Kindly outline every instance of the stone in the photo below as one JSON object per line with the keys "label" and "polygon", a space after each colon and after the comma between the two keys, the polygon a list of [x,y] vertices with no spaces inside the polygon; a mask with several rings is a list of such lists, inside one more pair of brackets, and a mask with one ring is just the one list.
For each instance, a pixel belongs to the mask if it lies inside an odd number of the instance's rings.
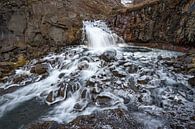
{"label": "stone", "polygon": [[195,121],[195,116],[193,116],[189,118],[192,120]]}
{"label": "stone", "polygon": [[16,68],[19,67],[24,66],[27,62],[26,58],[23,54],[19,54],[17,60],[16,64],[15,62],[14,64]]}
{"label": "stone", "polygon": [[188,82],[192,87],[195,87],[195,77],[193,77],[189,79]]}
{"label": "stone", "polygon": [[116,50],[107,50],[109,51],[105,51],[100,57],[102,59],[107,62],[110,62],[116,59],[116,54],[117,54]]}
{"label": "stone", "polygon": [[97,104],[102,107],[111,106],[111,104],[112,98],[111,98],[107,96],[97,96],[96,99]]}
{"label": "stone", "polygon": [[44,64],[37,64],[31,68],[30,72],[33,73],[40,75],[47,73],[47,66]]}
{"label": "stone", "polygon": [[66,88],[62,86],[61,86],[58,91],[57,96],[60,97],[66,98],[66,95],[65,97],[66,93],[65,93],[66,91],[65,92],[66,89]]}
{"label": "stone", "polygon": [[138,66],[137,66],[133,64],[128,67],[128,72],[131,73],[136,73],[138,70]]}
{"label": "stone", "polygon": [[64,77],[65,75],[65,73],[60,73],[60,75],[58,76],[60,79]]}
{"label": "stone", "polygon": [[88,62],[84,61],[78,64],[78,69],[81,70],[85,70],[89,68],[89,66]]}
{"label": "stone", "polygon": [[137,83],[142,84],[147,84],[149,82],[149,78],[144,78],[146,79],[139,79],[138,78]]}
{"label": "stone", "polygon": [[46,101],[50,103],[52,103],[54,100],[53,96],[54,98],[53,93],[53,91],[51,91],[46,98]]}
{"label": "stone", "polygon": [[18,76],[13,79],[13,83],[16,83],[14,84],[19,83],[20,83],[25,80],[28,76],[26,75],[27,76],[23,75],[19,75],[21,76]]}
{"label": "stone", "polygon": [[121,69],[116,69],[112,70],[112,72],[114,76],[122,78],[122,77],[126,77],[127,76],[126,72]]}

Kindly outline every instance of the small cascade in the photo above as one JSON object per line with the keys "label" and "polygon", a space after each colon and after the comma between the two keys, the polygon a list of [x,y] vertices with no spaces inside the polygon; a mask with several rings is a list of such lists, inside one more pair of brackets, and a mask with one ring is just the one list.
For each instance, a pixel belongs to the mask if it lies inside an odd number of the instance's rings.
{"label": "small cascade", "polygon": [[106,22],[99,21],[95,21],[93,22],[89,21],[85,21],[83,22],[84,28],[83,26],[84,33],[84,37],[85,35],[84,39],[86,43],[88,46],[89,47],[96,50],[100,50],[108,48],[110,48],[116,45],[116,43],[121,41],[121,40],[116,34],[111,32],[111,31],[107,26],[105,23]]}

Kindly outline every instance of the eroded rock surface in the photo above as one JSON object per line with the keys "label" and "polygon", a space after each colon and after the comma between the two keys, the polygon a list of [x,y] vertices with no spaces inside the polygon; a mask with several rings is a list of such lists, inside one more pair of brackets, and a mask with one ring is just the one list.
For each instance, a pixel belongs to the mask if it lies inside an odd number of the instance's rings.
{"label": "eroded rock surface", "polygon": [[114,15],[108,20],[112,28],[128,42],[152,42],[159,43],[157,42],[169,43],[173,43],[179,45],[184,45],[195,46],[194,41],[195,43],[195,8],[195,4],[194,0],[143,0],[137,4],[131,5],[125,9],[119,10],[118,14]]}

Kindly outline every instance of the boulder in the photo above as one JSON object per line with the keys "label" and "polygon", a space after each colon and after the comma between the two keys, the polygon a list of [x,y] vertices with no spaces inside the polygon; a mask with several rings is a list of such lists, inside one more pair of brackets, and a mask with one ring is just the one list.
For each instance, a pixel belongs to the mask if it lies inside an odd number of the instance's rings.
{"label": "boulder", "polygon": [[193,77],[189,79],[188,82],[192,87],[195,87],[195,77]]}
{"label": "boulder", "polygon": [[112,72],[114,76],[122,78],[122,77],[126,77],[127,75],[127,74],[124,70],[120,69],[115,69],[113,70],[112,71]]}
{"label": "boulder", "polygon": [[30,72],[33,73],[40,75],[47,73],[47,65],[43,64],[37,64],[31,68]]}
{"label": "boulder", "polygon": [[54,100],[53,95],[53,91],[51,91],[46,98],[46,101],[50,103],[52,103]]}
{"label": "boulder", "polygon": [[110,62],[116,59],[117,52],[115,51],[117,50],[108,50],[104,52],[100,57],[102,59],[107,62]]}

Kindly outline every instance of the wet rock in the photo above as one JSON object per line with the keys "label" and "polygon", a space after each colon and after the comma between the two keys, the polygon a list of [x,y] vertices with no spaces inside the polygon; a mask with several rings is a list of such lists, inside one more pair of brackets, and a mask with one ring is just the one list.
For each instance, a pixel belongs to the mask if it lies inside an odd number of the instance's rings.
{"label": "wet rock", "polygon": [[162,56],[160,54],[157,58],[158,60],[162,60]]}
{"label": "wet rock", "polygon": [[78,69],[81,70],[85,70],[89,68],[89,64],[86,62],[84,61],[78,64]]}
{"label": "wet rock", "polygon": [[142,84],[146,84],[151,80],[148,78],[144,78],[146,79],[141,79],[137,80],[137,83]]}
{"label": "wet rock", "polygon": [[75,104],[74,106],[74,110],[77,111],[81,112],[82,111],[87,107],[87,102],[83,101],[80,102]]}
{"label": "wet rock", "polygon": [[46,98],[46,101],[50,103],[52,103],[54,100],[53,91],[51,91]]}
{"label": "wet rock", "polygon": [[78,111],[82,111],[82,107],[83,108],[81,104],[77,103],[76,103],[74,107],[75,110]]}
{"label": "wet rock", "polygon": [[128,78],[127,83],[128,87],[132,89],[134,92],[138,92],[140,90],[136,87],[135,82],[135,81],[133,77],[129,77],[131,78]]}
{"label": "wet rock", "polygon": [[195,121],[195,116],[192,116],[190,119],[194,121]]}
{"label": "wet rock", "polygon": [[44,64],[37,64],[31,68],[30,72],[33,73],[40,75],[47,73],[47,66]]}
{"label": "wet rock", "polygon": [[130,73],[136,73],[138,70],[138,66],[131,64],[130,66],[129,64],[128,71]]}
{"label": "wet rock", "polygon": [[102,59],[107,62],[110,62],[116,59],[116,54],[117,54],[116,50],[108,50],[104,52],[100,57]]}
{"label": "wet rock", "polygon": [[66,92],[65,94],[66,90],[65,92],[66,88],[67,87],[61,86],[58,91],[57,96],[60,97],[66,98]]}
{"label": "wet rock", "polygon": [[[117,109],[113,110],[106,110],[99,112],[94,112],[93,114],[89,115],[85,115],[77,117],[76,119],[69,123],[65,124],[58,124],[59,127],[56,129],[75,129],[75,127],[78,129],[108,129],[112,128],[121,129],[136,129],[140,128],[140,129],[144,128],[144,126],[135,120],[127,111],[120,109]],[[31,124],[25,129],[47,129],[51,126],[53,122],[39,122]]]}
{"label": "wet rock", "polygon": [[22,75],[18,76],[13,79],[13,83],[20,83],[25,80],[28,76],[26,75]]}
{"label": "wet rock", "polygon": [[89,90],[85,89],[81,92],[81,98],[88,98],[88,91]]}
{"label": "wet rock", "polygon": [[90,78],[90,79],[86,81],[86,85],[91,87],[95,86],[96,80],[95,78]]}
{"label": "wet rock", "polygon": [[126,77],[127,75],[127,73],[121,69],[116,69],[112,70],[113,75],[117,77]]}
{"label": "wet rock", "polygon": [[195,129],[195,123],[192,123],[188,125],[187,128],[190,129]]}
{"label": "wet rock", "polygon": [[65,73],[62,73],[58,76],[60,79],[64,77]]}
{"label": "wet rock", "polygon": [[192,87],[195,87],[195,77],[191,78],[188,80],[188,82]]}
{"label": "wet rock", "polygon": [[102,107],[111,106],[111,104],[112,98],[111,98],[107,96],[97,96],[96,99],[97,104]]}

